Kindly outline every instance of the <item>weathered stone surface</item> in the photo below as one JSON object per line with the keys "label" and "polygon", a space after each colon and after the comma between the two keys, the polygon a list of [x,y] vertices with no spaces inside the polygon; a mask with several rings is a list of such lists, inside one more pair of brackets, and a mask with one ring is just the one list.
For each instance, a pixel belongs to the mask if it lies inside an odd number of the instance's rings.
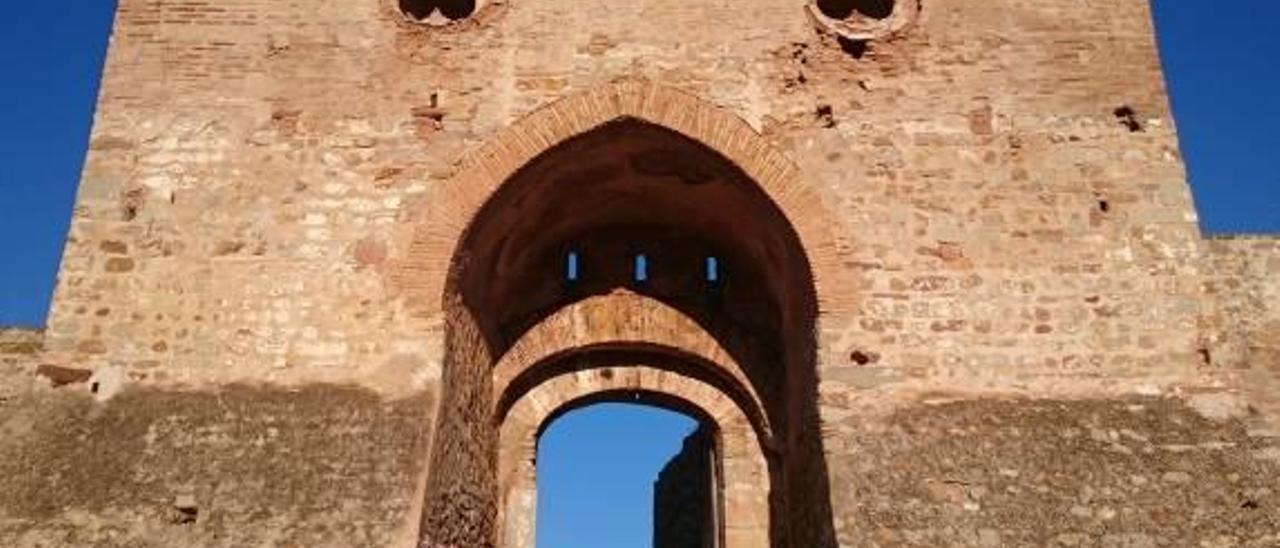
{"label": "weathered stone surface", "polygon": [[1241,236],[1212,238],[1208,242],[1206,292],[1210,298],[1206,322],[1210,327],[1207,345],[1203,349],[1202,358],[1232,371],[1249,402],[1261,412],[1256,428],[1280,435],[1280,237]]}
{"label": "weathered stone surface", "polygon": [[391,402],[367,391],[350,387],[316,386],[292,389],[227,386],[208,391],[128,390],[103,405],[71,392],[33,393],[13,401],[0,401],[0,537],[8,547],[88,546],[119,547],[162,546],[388,546],[400,540],[418,488],[431,401],[426,395]]}
{"label": "weathered stone surface", "polygon": [[1274,479],[1280,474],[1278,463],[1254,457],[1254,452],[1280,445],[1280,439],[1254,439],[1239,419],[1223,423],[1207,420],[1175,399],[1132,398],[1109,400],[967,400],[911,407],[883,416],[855,416],[833,425],[835,443],[829,459],[837,508],[844,509],[838,519],[841,546],[1271,546],[1280,541],[1280,492]]}
{"label": "weathered stone surface", "polygon": [[0,359],[15,362],[19,359],[29,360],[33,356],[43,351],[44,347],[44,332],[34,330],[11,328],[0,328]]}

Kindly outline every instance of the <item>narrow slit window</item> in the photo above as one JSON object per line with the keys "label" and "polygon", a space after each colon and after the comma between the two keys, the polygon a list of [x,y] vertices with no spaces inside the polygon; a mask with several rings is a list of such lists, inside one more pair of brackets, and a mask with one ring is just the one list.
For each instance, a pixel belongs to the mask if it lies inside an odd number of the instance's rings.
{"label": "narrow slit window", "polygon": [[648,265],[647,256],[644,254],[636,254],[634,261],[634,281],[641,283],[646,282],[648,278]]}
{"label": "narrow slit window", "polygon": [[720,282],[721,273],[718,258],[714,256],[708,256],[705,261],[705,278],[708,283],[715,284]]}
{"label": "narrow slit window", "polygon": [[566,255],[565,274],[565,279],[569,282],[577,282],[580,278],[580,273],[579,254],[575,251],[571,251]]}

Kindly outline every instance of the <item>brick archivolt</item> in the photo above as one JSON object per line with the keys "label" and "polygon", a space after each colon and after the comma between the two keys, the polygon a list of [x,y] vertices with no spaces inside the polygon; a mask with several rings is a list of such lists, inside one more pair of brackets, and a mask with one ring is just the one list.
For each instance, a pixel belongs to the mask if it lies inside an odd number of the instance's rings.
{"label": "brick archivolt", "polygon": [[[500,358],[493,372],[493,402],[510,402],[519,397],[511,383],[523,375],[536,375],[536,368],[553,365],[557,358],[571,353],[603,348],[636,349],[648,353],[657,351],[675,356],[682,368],[699,368],[707,375],[724,380],[733,391],[742,395],[764,435],[769,436],[771,432],[761,401],[741,366],[715,338],[689,316],[655,299],[624,290],[619,290],[609,294],[593,297],[565,306],[530,329]],[[506,410],[498,408],[499,415],[507,414]]]}
{"label": "brick archivolt", "polygon": [[457,174],[434,188],[423,204],[407,250],[389,271],[392,283],[412,303],[439,303],[449,281],[455,250],[473,219],[489,198],[515,173],[539,155],[571,138],[614,120],[632,118],[661,126],[703,143],[735,164],[760,187],[789,221],[809,261],[819,314],[828,318],[851,315],[855,304],[852,292],[838,290],[857,286],[842,266],[841,253],[834,234],[840,233],[838,218],[828,213],[818,193],[805,181],[796,165],[739,117],[726,110],[687,93],[645,81],[628,81],[604,85],[548,104],[512,124],[467,156]]}
{"label": "brick archivolt", "polygon": [[717,387],[677,372],[640,365],[625,365],[606,368],[567,372],[545,381],[524,394],[511,408],[500,428],[498,479],[501,498],[499,517],[499,546],[506,548],[533,548],[535,535],[536,475],[535,467],[537,440],[547,423],[566,410],[578,405],[625,399],[641,394],[655,394],[678,401],[677,410],[689,412],[713,425],[717,433],[723,477],[723,529],[727,545],[737,548],[769,547],[769,470],[763,446],[741,408]]}

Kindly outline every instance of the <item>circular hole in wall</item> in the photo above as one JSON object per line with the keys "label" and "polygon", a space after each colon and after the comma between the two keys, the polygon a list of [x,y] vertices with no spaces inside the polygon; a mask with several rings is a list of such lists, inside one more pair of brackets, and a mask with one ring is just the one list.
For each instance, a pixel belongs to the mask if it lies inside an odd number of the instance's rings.
{"label": "circular hole in wall", "polygon": [[399,0],[399,6],[401,11],[414,20],[424,20],[436,10],[434,0]]}
{"label": "circular hole in wall", "polygon": [[460,20],[469,17],[477,11],[477,0],[399,0],[399,9],[414,21],[437,24],[441,24]]}
{"label": "circular hole in wall", "polygon": [[471,16],[476,10],[476,0],[437,0],[440,11],[447,18],[451,20],[459,20]]}
{"label": "circular hole in wall", "polygon": [[856,13],[875,19],[886,19],[892,15],[895,7],[895,0],[816,0],[817,7],[823,15],[835,19],[848,19]]}

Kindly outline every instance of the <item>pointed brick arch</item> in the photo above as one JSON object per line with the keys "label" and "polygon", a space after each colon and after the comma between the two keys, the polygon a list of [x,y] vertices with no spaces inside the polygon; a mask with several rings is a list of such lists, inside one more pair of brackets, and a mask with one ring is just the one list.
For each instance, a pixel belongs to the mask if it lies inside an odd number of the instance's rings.
{"label": "pointed brick arch", "polygon": [[489,198],[516,172],[540,154],[573,137],[618,119],[634,118],[678,132],[720,153],[756,182],[789,221],[807,255],[820,317],[839,318],[852,313],[856,296],[850,289],[857,285],[842,277],[848,277],[835,236],[840,221],[827,211],[818,192],[805,181],[796,165],[739,117],[729,111],[687,93],[645,81],[629,81],[609,84],[550,103],[514,123],[466,158],[457,174],[431,191],[405,256],[390,272],[394,285],[412,302],[430,305],[439,302],[445,291],[453,254],[472,220]]}
{"label": "pointed brick arch", "polygon": [[[441,388],[419,532],[422,542],[439,545],[494,546],[499,540],[502,480],[496,467],[504,420],[493,419],[507,394],[524,395],[576,367],[595,369],[617,365],[617,359],[640,359],[655,369],[679,373],[716,389],[733,402],[768,453],[768,505],[769,538],[778,546],[815,546],[835,542],[818,409],[817,372],[821,325],[842,325],[854,310],[857,282],[850,278],[835,235],[845,233],[794,164],[741,119],[726,110],[685,93],[646,82],[632,81],[604,86],[551,103],[515,122],[467,157],[454,177],[433,187],[422,202],[405,251],[387,272],[412,315],[443,318]],[[514,189],[524,189],[563,206],[581,205],[571,179],[527,177],[540,162],[572,166],[584,161],[570,147],[593,137],[607,143],[656,142],[669,138],[733,176],[731,185],[706,203],[738,204],[755,213],[744,225],[720,219],[703,227],[669,219],[671,225],[722,236],[726,251],[739,253],[743,284],[729,288],[754,288],[757,293],[726,293],[727,308],[707,308],[681,295],[640,292],[671,306],[653,309],[660,321],[709,335],[716,344],[664,336],[662,329],[630,329],[625,312],[613,311],[601,331],[580,336],[573,322],[556,326],[558,319],[573,318],[576,293],[559,292],[547,300],[540,288],[495,284],[495,280],[546,271],[528,260],[509,273],[497,269],[505,245],[529,244],[518,237],[536,238],[551,209],[513,206]],[[532,327],[534,340],[566,339],[568,347],[520,342]],[[655,201],[649,214],[669,213],[684,204]],[[603,227],[612,217],[593,218],[581,206],[574,212]],[[555,332],[539,339],[538,322],[549,319]],[[520,359],[549,349],[551,355],[530,364]],[[602,361],[583,366],[577,358]],[[761,306],[750,306],[758,296],[765,296]],[[525,318],[506,317],[513,308]]]}

